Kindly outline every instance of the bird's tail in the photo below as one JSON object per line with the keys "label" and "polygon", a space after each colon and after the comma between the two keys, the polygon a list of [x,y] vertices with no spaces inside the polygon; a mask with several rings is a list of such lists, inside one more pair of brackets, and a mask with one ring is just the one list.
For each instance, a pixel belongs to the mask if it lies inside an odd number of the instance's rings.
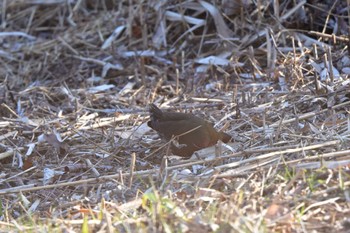
{"label": "bird's tail", "polygon": [[228,143],[230,140],[231,142],[232,136],[226,133],[220,131],[219,134],[219,139],[225,143]]}

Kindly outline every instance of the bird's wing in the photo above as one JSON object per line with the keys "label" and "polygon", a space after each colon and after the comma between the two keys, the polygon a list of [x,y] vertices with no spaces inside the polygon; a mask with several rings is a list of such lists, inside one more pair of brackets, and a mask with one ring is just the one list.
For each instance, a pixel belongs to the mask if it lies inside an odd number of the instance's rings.
{"label": "bird's wing", "polygon": [[188,113],[170,112],[163,112],[163,117],[159,120],[170,121],[180,121],[185,120],[198,119],[203,120],[193,115]]}

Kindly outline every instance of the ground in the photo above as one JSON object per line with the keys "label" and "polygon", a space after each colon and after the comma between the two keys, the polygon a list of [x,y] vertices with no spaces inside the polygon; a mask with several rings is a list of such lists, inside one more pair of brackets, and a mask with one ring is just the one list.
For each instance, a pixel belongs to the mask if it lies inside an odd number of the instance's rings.
{"label": "ground", "polygon": [[[350,104],[350,68],[348,27],[349,15],[343,9],[350,6],[343,1],[255,1],[244,0],[226,1],[179,1],[131,0],[39,1],[1,0],[0,39],[0,232],[106,232],[350,232],[350,152],[349,148],[350,122],[349,114]],[[199,151],[189,159],[173,156],[168,149],[169,145],[146,125],[149,118],[148,107],[151,102],[165,110],[192,113],[213,123],[216,129],[223,130],[233,136],[233,142],[219,144]]]}

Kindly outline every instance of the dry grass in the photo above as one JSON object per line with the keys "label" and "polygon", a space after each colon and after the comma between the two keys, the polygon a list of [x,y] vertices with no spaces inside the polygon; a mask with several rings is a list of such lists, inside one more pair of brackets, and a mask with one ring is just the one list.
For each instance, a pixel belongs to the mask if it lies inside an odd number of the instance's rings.
{"label": "dry grass", "polygon": [[[343,1],[312,5],[304,1],[236,1],[152,1],[114,0],[42,1],[0,0],[0,80],[0,162],[0,232],[72,232],[76,231],[89,232],[287,232],[349,232],[350,228],[350,143],[350,78],[349,41],[347,27],[350,17],[343,9],[350,7]],[[189,160],[182,160],[169,155],[167,147],[147,125],[149,103],[155,103],[163,108],[191,112],[216,123],[215,128],[222,129],[234,136],[235,142],[200,151]]]}

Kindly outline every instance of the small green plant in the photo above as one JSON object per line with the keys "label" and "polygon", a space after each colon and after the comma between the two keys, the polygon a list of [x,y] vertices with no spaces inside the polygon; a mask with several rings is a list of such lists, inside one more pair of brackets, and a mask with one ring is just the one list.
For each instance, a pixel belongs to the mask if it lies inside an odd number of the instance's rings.
{"label": "small green plant", "polygon": [[315,190],[315,186],[316,186],[318,182],[317,181],[316,176],[314,172],[310,172],[308,176],[308,174],[306,174],[306,182],[311,192],[314,192]]}
{"label": "small green plant", "polygon": [[293,178],[296,174],[295,168],[287,167],[289,166],[284,166],[284,176],[282,176],[289,180],[293,179]]}
{"label": "small green plant", "polygon": [[179,206],[175,203],[168,197],[162,197],[156,189],[152,191],[144,194],[142,198],[142,207],[149,215],[152,220],[153,224],[159,229],[161,229],[166,232],[174,232],[177,226],[174,224],[181,222],[185,217],[185,215]]}

